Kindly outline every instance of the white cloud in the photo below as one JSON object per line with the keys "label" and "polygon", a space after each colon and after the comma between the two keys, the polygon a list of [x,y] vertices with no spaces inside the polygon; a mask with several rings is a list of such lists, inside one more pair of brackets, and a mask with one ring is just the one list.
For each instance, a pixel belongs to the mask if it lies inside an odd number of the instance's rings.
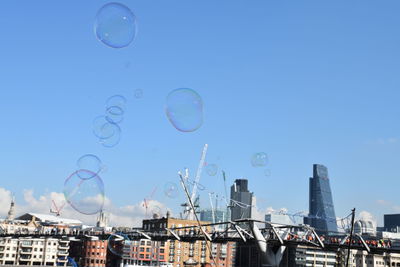
{"label": "white cloud", "polygon": [[375,218],[370,212],[366,211],[361,211],[358,216],[358,219],[368,221],[372,221],[374,225],[374,229],[377,225],[377,220]]}
{"label": "white cloud", "polygon": [[10,201],[11,203],[12,196],[11,192],[3,188],[0,188],[0,216],[6,216],[8,212],[10,205]]}
{"label": "white cloud", "polygon": [[393,144],[399,143],[400,139],[395,137],[391,137],[387,138],[379,138],[375,140],[370,142],[372,144],[384,145]]}
{"label": "white cloud", "polygon": [[[59,192],[52,192],[36,197],[34,196],[34,192],[31,188],[23,191],[23,203],[16,202],[15,208],[17,216],[30,212],[49,214],[51,208],[54,212],[58,207],[61,211],[61,217],[68,218],[72,218],[80,220],[86,224],[90,225],[94,225],[97,220],[98,214],[92,215],[86,215],[78,212],[74,209],[65,201],[64,194]],[[126,226],[130,227],[135,226],[141,226],[142,220],[150,217],[152,212],[160,213],[161,216],[165,216],[168,208],[162,203],[155,200],[146,200],[147,212],[143,201],[139,203],[118,207],[113,204],[111,200],[106,197],[105,196],[103,209],[109,216],[111,226]],[[0,187],[0,216],[5,217],[9,209],[11,198],[11,192],[5,189]],[[85,199],[85,204],[93,206],[102,202],[102,196],[97,196],[89,199]],[[54,207],[53,200],[54,202],[57,207]]]}

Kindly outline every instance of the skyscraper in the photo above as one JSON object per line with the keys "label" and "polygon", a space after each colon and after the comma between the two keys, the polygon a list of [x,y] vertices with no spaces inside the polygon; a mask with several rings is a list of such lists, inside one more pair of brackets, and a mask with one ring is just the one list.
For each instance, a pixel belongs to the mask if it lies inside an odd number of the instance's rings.
{"label": "skyscraper", "polygon": [[304,218],[304,223],[310,225],[316,229],[316,231],[321,232],[327,233],[332,232],[337,232],[336,218],[332,196],[329,180],[328,169],[323,165],[317,164],[313,164],[313,177],[310,178],[309,189],[309,216]]}
{"label": "skyscraper", "polygon": [[231,220],[246,218],[251,218],[251,216],[253,193],[248,191],[248,179],[236,179],[234,183],[231,187],[231,199],[230,203],[231,215]]}

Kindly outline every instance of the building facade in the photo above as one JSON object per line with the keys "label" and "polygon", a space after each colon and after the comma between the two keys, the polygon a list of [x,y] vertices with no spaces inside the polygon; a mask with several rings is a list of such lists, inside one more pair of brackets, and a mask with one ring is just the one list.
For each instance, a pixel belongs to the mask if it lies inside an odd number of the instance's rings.
{"label": "building facade", "polygon": [[304,218],[304,223],[309,225],[315,228],[317,232],[329,233],[330,232],[334,233],[338,231],[337,227],[336,218],[331,190],[330,185],[329,179],[328,170],[325,166],[318,164],[313,164],[313,177],[310,178],[309,183],[309,216]]}
{"label": "building facade", "polygon": [[398,232],[398,230],[400,227],[400,214],[385,214],[384,217],[384,227],[386,231]]}
{"label": "building facade", "polygon": [[253,197],[253,193],[248,190],[248,179],[236,179],[234,183],[231,187],[231,196],[230,194],[231,199],[230,204],[231,216],[231,220],[234,220],[246,218],[251,218],[252,214],[251,214],[253,203],[252,204]]}
{"label": "building facade", "polygon": [[21,265],[30,266],[35,265],[58,266],[67,266],[69,251],[69,240],[65,239],[45,238],[20,238],[6,237],[1,239],[0,240],[0,265]]}

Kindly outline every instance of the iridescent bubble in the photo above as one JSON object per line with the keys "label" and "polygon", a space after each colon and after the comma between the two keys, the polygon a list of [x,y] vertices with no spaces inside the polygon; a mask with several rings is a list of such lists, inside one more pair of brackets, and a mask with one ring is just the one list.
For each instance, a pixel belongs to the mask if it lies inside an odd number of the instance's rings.
{"label": "iridescent bubble", "polygon": [[126,105],[127,101],[125,97],[121,95],[114,95],[110,97],[109,97],[106,102],[106,109],[110,108],[111,107],[118,107],[124,111],[125,111],[126,107]]}
{"label": "iridescent bubble", "polygon": [[259,152],[254,154],[251,159],[251,163],[253,167],[261,167],[266,166],[268,162],[268,158],[267,154],[263,152]]}
{"label": "iridescent bubble", "polygon": [[138,99],[143,97],[143,91],[140,89],[136,89],[134,93],[135,98],[137,98]]}
{"label": "iridescent bubble", "polygon": [[151,209],[150,216],[153,218],[161,218],[162,216],[162,209],[158,206],[153,206]]}
{"label": "iridescent bubble", "polygon": [[264,171],[264,175],[267,177],[270,177],[271,175],[271,171],[269,169],[265,169]]}
{"label": "iridescent bubble", "polygon": [[167,182],[164,186],[164,194],[169,198],[176,198],[178,195],[178,188],[176,184],[172,182]]}
{"label": "iridescent bubble", "polygon": [[123,251],[124,245],[130,241],[129,237],[126,234],[122,233],[114,233],[116,234],[111,234],[108,239],[108,243],[107,247],[110,251],[111,252],[116,255],[121,256],[123,255]]}
{"label": "iridescent bubble", "polygon": [[[91,171],[82,169],[77,171],[73,173],[65,180],[64,187],[64,196],[67,202],[77,211],[83,214],[90,215],[95,214],[102,210],[104,203],[104,185],[100,177]],[[80,177],[87,177],[92,175],[92,178],[88,179],[83,179]]]}
{"label": "iridescent bubble", "polygon": [[134,40],[136,33],[136,17],[132,11],[126,6],[122,4],[113,2],[114,3],[109,3],[100,8],[96,16],[94,27],[95,32],[97,39],[106,45],[113,48],[122,48],[127,46]]}
{"label": "iridescent bubble", "polygon": [[105,147],[110,148],[116,146],[120,141],[121,135],[121,131],[120,127],[117,124],[111,123],[113,130],[113,134],[107,138],[99,138],[99,142]]}
{"label": "iridescent bubble", "polygon": [[99,116],[95,118],[93,122],[93,132],[96,137],[101,138],[108,138],[114,135],[116,130],[116,124],[114,123],[110,123],[109,120],[107,120],[106,116]]}
{"label": "iridescent bubble", "polygon": [[111,106],[106,109],[106,118],[108,122],[114,123],[118,123],[122,122],[124,113],[124,110],[118,106]]}
{"label": "iridescent bubble", "polygon": [[82,156],[77,160],[77,164],[78,170],[82,169],[91,171],[89,172],[78,172],[79,177],[82,179],[88,179],[92,178],[98,174],[102,169],[102,163],[100,159],[95,155],[91,154],[86,154]]}
{"label": "iridescent bubble", "polygon": [[217,174],[218,170],[218,166],[215,164],[207,164],[206,169],[206,173],[210,176],[215,176]]}
{"label": "iridescent bubble", "polygon": [[200,128],[203,122],[203,103],[201,98],[199,94],[195,91],[191,89],[185,88],[179,88],[181,89],[176,89],[169,93],[166,100],[166,114],[169,120],[174,127],[178,130],[184,132],[192,132]]}

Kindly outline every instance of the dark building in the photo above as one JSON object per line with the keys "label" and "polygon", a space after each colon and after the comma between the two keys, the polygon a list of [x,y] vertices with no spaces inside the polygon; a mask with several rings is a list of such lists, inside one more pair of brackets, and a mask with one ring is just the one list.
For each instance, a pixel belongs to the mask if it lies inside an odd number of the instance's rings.
{"label": "dark building", "polygon": [[328,169],[323,165],[317,164],[313,164],[313,177],[310,178],[309,189],[309,216],[304,218],[304,223],[309,225],[315,228],[317,232],[324,233],[337,232],[337,227],[336,218],[332,196],[329,180]]}
{"label": "dark building", "polygon": [[230,204],[231,210],[231,220],[246,218],[251,218],[251,210],[252,203],[253,193],[248,190],[248,179],[236,179],[234,183],[231,187],[231,200]]}
{"label": "dark building", "polygon": [[384,227],[386,231],[397,232],[400,227],[400,214],[385,214],[384,217]]}

